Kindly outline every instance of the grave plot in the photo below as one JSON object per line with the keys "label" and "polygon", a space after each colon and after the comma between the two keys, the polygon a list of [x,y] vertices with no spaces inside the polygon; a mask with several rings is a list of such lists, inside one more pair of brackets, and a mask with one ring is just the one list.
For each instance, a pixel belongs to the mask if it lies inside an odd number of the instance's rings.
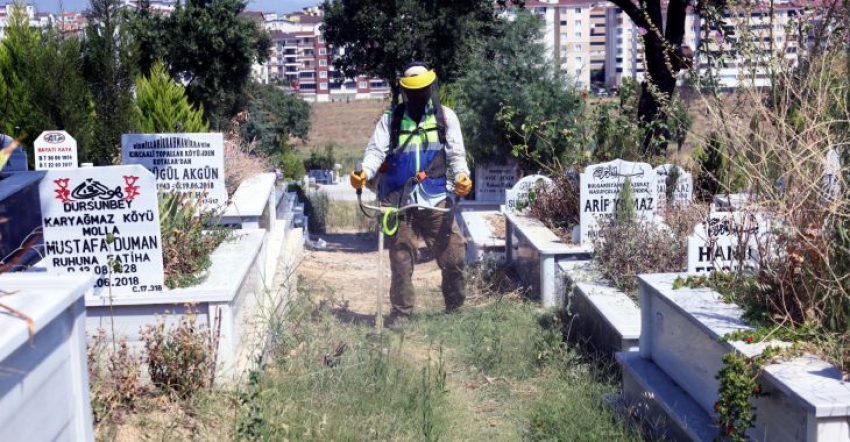
{"label": "grave plot", "polygon": [[[117,336],[126,336],[130,345],[141,346],[140,328],[157,323],[159,317],[165,317],[168,326],[176,323],[188,304],[193,306],[197,322],[217,335],[217,369],[222,374],[236,374],[263,340],[255,342],[261,333],[256,317],[260,308],[273,308],[280,300],[268,299],[264,294],[276,267],[278,253],[286,244],[299,236],[300,230],[280,228],[268,233],[266,229],[239,229],[210,255],[211,266],[205,272],[206,276],[200,284],[188,288],[169,289],[164,285],[162,246],[156,179],[141,165],[129,165],[48,171],[39,188],[46,256],[36,267],[50,274],[91,274],[96,275],[85,295],[87,331],[93,334],[107,323],[113,325]],[[290,198],[277,197],[274,186],[266,186],[265,203],[289,202],[281,211],[285,214],[295,211]],[[276,219],[278,209],[263,209]],[[251,342],[244,341],[250,335]]]}
{"label": "grave plot", "polygon": [[[0,275],[0,303],[6,307],[0,307],[0,403],[0,440],[7,441],[21,440],[22,435],[26,435],[26,440],[47,440],[94,441],[87,366],[84,293],[92,285],[92,275],[81,274],[57,276],[19,273]],[[10,308],[27,317],[12,314]]]}
{"label": "grave plot", "polygon": [[471,263],[482,260],[505,261],[505,221],[500,207],[505,201],[505,195],[517,181],[517,166],[513,162],[505,165],[486,164],[477,166],[475,170],[475,201],[463,200],[459,204],[456,220],[467,242],[466,262]]}
{"label": "grave plot", "polygon": [[[747,357],[754,357],[762,353],[768,345],[783,347],[782,343],[771,342],[749,343],[743,338],[721,343],[720,338],[730,333],[752,330],[742,319],[742,308],[724,302],[718,294],[709,289],[674,288],[674,283],[679,274],[657,274],[640,276],[642,330],[639,353],[617,353],[617,359],[623,371],[623,395],[621,405],[639,411],[640,418],[650,422],[666,422],[656,431],[674,439],[707,441],[714,440],[721,433],[714,423],[719,407],[717,375],[724,366],[723,356],[732,351]],[[778,360],[764,367],[758,382],[759,394],[752,399],[756,415],[755,426],[747,431],[748,439],[760,441],[850,441],[850,387],[844,382],[841,371],[814,356],[804,354]]]}

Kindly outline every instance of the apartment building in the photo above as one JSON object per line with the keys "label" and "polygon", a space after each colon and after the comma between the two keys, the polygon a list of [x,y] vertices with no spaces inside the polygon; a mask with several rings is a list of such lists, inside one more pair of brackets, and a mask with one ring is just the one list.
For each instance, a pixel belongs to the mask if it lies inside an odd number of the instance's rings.
{"label": "apartment building", "polygon": [[320,102],[359,99],[383,98],[390,92],[389,83],[384,80],[361,76],[352,79],[346,78],[332,66],[334,57],[342,54],[345,49],[329,47],[322,34],[320,25],[322,21],[321,12],[316,8],[309,8],[297,13],[285,15],[268,14],[264,22],[265,28],[271,32],[272,44],[270,59],[266,65],[269,81],[286,87],[307,100]]}
{"label": "apartment building", "polygon": [[[49,25],[53,19],[51,14],[38,12],[34,5],[29,4],[25,4],[23,12],[29,22],[29,27],[45,27]],[[4,38],[6,33],[6,29],[9,25],[9,21],[14,12],[17,7],[14,2],[10,2],[0,6],[0,39]]]}
{"label": "apartment building", "polygon": [[[724,88],[733,88],[741,86],[763,87],[770,85],[770,67],[779,65],[792,66],[797,63],[799,51],[804,51],[813,38],[804,31],[803,23],[813,21],[816,11],[806,9],[791,2],[774,3],[772,10],[765,4],[754,4],[749,7],[740,7],[724,15],[729,27],[724,30],[718,29],[716,25],[701,22],[697,14],[689,13],[690,21],[691,41],[697,48],[703,39],[706,43],[702,51],[697,54],[700,75],[705,80],[713,79],[717,86]],[[722,65],[716,61],[722,52],[725,56]],[[708,65],[717,66],[709,73]]]}

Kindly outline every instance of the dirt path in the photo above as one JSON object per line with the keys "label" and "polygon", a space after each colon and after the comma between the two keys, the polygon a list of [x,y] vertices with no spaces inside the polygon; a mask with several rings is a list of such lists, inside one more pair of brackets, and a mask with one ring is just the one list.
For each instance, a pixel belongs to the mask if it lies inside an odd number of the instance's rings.
{"label": "dirt path", "polygon": [[[376,304],[378,260],[377,239],[374,235],[354,232],[321,235],[327,243],[327,250],[306,251],[297,273],[307,280],[318,299],[324,298],[334,303],[334,310],[341,323],[360,324],[374,327]],[[465,428],[452,430],[457,434],[464,434],[464,440],[478,440],[492,442],[518,440],[514,419],[508,417],[511,405],[504,400],[511,395],[508,391],[518,387],[486,376],[472,367],[447,360],[447,392],[455,415]],[[433,259],[428,259],[426,250],[422,247],[414,272],[414,285],[417,291],[416,311],[442,309],[443,303],[440,291],[440,271]],[[425,337],[413,334],[405,337],[404,353],[410,360],[428,363],[436,358],[434,344]],[[384,254],[383,311],[385,316],[391,311],[388,296],[390,273],[387,250]]]}
{"label": "dirt path", "polygon": [[[377,238],[373,235],[355,232],[345,232],[324,235],[320,237],[327,242],[327,250],[317,250],[307,251],[298,271],[299,275],[311,281],[314,289],[321,295],[334,301],[341,307],[346,307],[351,315],[351,320],[363,321],[373,324],[376,311],[376,305],[378,278],[378,265]],[[413,278],[417,293],[416,305],[418,309],[443,303],[440,291],[440,271],[434,260],[426,258],[427,252],[423,250],[420,254],[420,261],[416,264]],[[383,310],[385,316],[390,310],[388,292],[390,281],[390,266],[386,249],[383,253],[384,274],[382,279],[384,295]]]}

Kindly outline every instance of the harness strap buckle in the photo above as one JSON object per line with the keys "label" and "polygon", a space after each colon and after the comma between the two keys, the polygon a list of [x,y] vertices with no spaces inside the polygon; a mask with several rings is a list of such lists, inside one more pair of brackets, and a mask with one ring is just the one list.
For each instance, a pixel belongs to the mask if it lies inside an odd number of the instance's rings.
{"label": "harness strap buckle", "polygon": [[415,178],[418,184],[424,181],[428,176],[427,177],[427,173],[424,169],[423,171],[418,172],[415,177]]}

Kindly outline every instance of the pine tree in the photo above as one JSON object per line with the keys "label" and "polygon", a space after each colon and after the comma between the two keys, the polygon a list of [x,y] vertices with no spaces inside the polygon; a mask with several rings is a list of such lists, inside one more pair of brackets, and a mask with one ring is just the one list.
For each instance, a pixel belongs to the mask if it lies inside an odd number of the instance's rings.
{"label": "pine tree", "polygon": [[209,131],[209,125],[203,119],[204,112],[202,106],[195,108],[187,99],[184,87],[176,83],[170,76],[164,64],[160,61],[153,64],[149,77],[138,76],[136,80],[136,100],[134,108],[134,121],[137,129],[143,133],[196,132],[205,132]]}
{"label": "pine tree", "polygon": [[615,208],[615,219],[617,223],[625,224],[634,222],[636,220],[634,198],[630,178],[626,177],[618,196],[618,201]]}
{"label": "pine tree", "polygon": [[119,154],[121,135],[132,131],[133,101],[131,91],[135,75],[137,53],[127,31],[128,20],[122,12],[120,0],[91,0],[91,6],[85,33],[84,58],[84,75],[91,87],[94,98],[94,113],[96,117],[96,124],[94,130],[94,142],[87,159],[97,165],[110,164]]}

